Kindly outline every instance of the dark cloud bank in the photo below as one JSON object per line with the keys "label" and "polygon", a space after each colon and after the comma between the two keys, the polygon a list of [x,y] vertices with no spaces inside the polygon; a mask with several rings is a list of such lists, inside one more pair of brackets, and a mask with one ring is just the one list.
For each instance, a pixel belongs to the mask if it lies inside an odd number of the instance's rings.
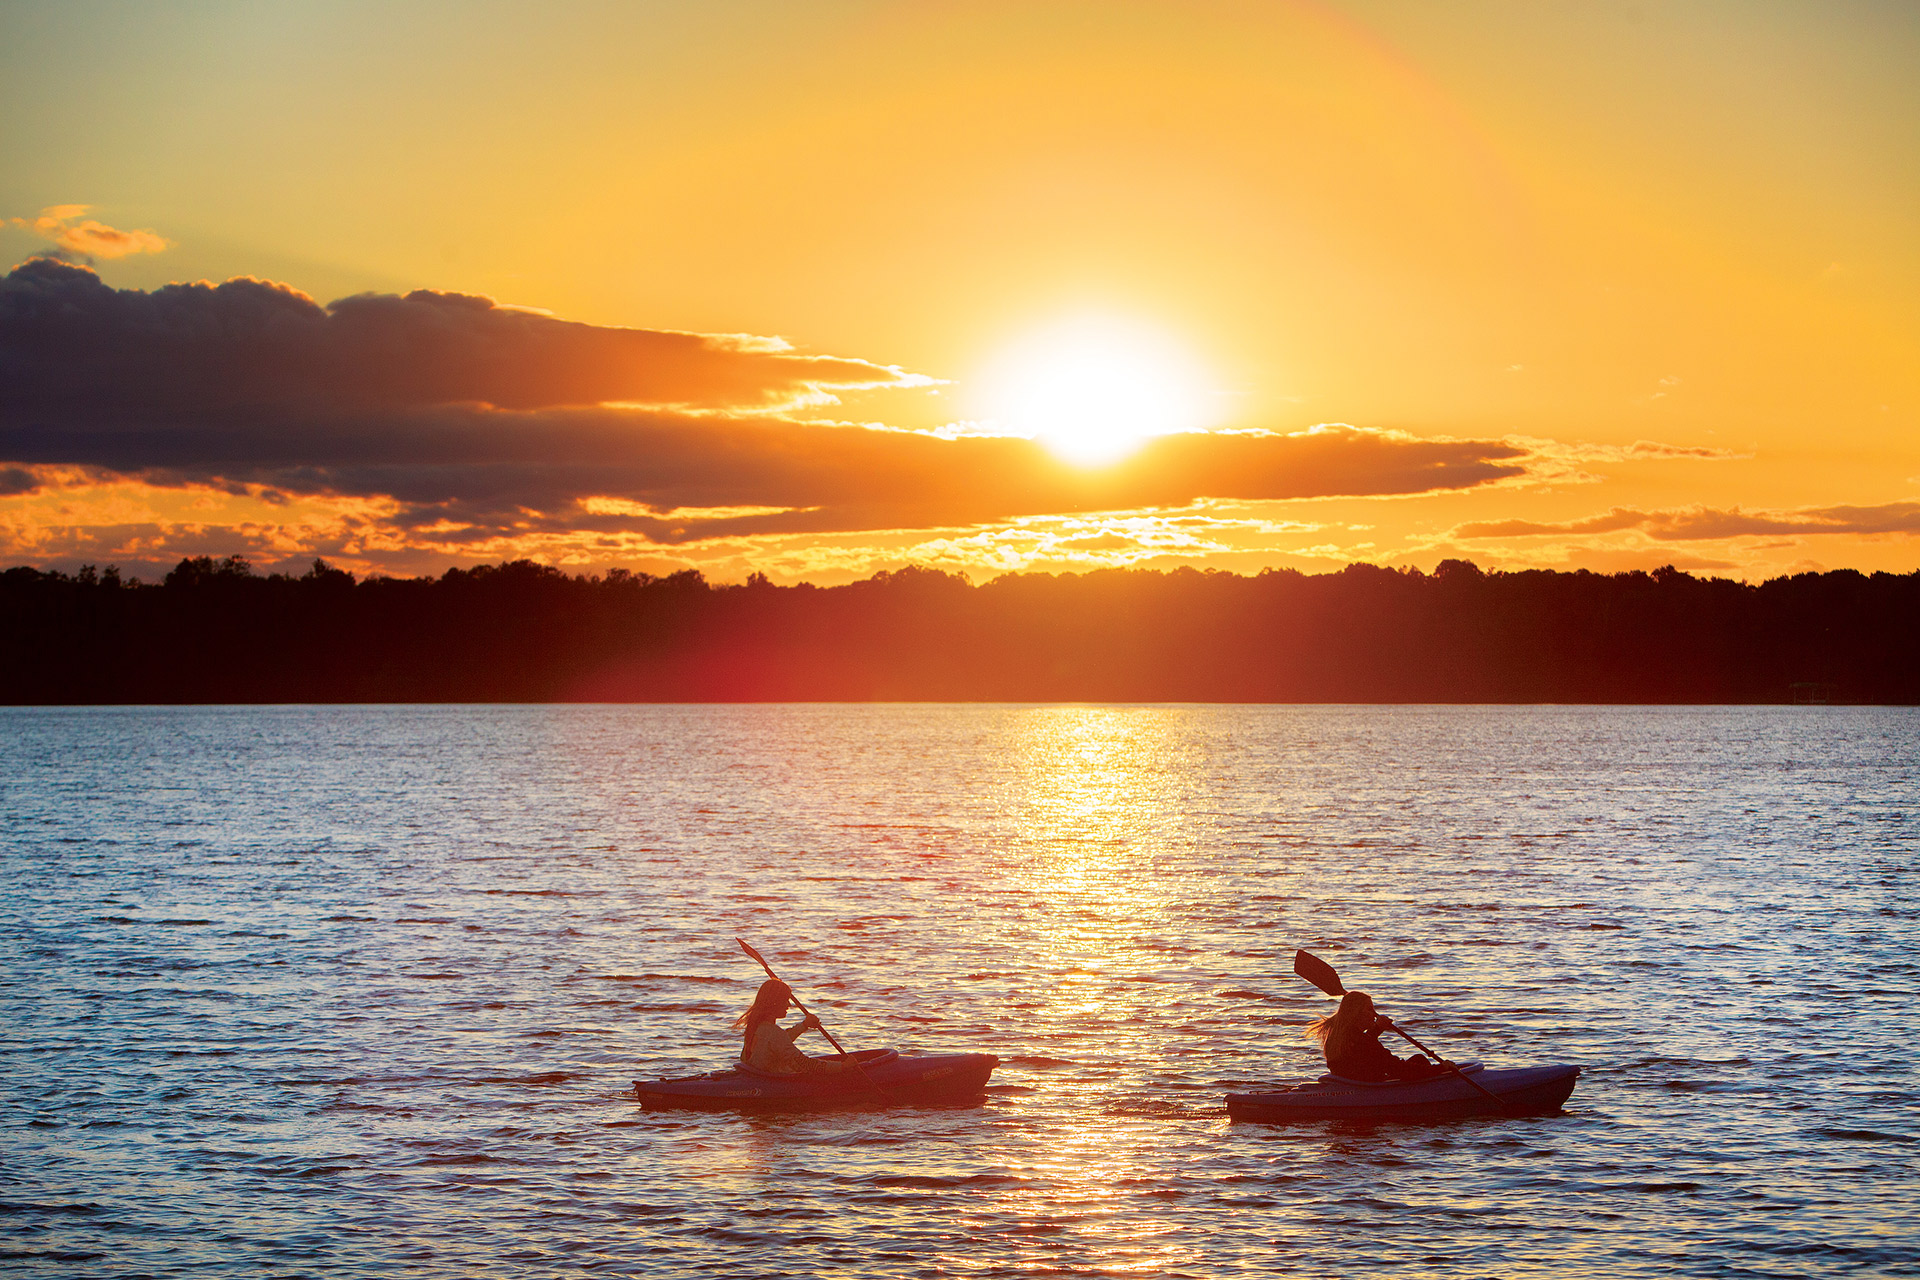
{"label": "dark cloud bank", "polygon": [[325,307],[284,285],[243,278],[220,284],[173,284],[155,291],[112,290],[88,269],[44,258],[22,264],[0,282],[0,371],[8,410],[111,420],[151,421],[158,415],[298,409],[309,413],[403,409],[468,401],[511,410],[620,401],[699,407],[775,404],[815,392],[913,382],[901,371],[856,360],[801,355],[757,339],[591,326],[497,305],[485,297],[428,291],[346,297]]}
{"label": "dark cloud bank", "polygon": [[[77,464],[160,483],[257,484],[290,493],[394,497],[404,525],[464,522],[471,537],[548,528],[635,530],[663,543],[724,534],[924,528],[1054,513],[1182,505],[1201,498],[1248,500],[1415,493],[1468,487],[1522,474],[1522,449],[1492,441],[1427,441],[1345,427],[1297,434],[1217,433],[1163,437],[1115,468],[1073,469],[1027,439],[929,434],[788,420],[770,410],[843,391],[923,384],[925,379],[865,361],[804,355],[759,340],[589,326],[498,306],[484,298],[431,292],[350,297],[324,307],[285,287],[252,280],[113,291],[87,269],[36,259],[0,280],[0,465]],[[654,514],[587,514],[578,504],[589,497],[614,497],[664,513],[676,508],[777,508],[779,512],[676,519]]]}

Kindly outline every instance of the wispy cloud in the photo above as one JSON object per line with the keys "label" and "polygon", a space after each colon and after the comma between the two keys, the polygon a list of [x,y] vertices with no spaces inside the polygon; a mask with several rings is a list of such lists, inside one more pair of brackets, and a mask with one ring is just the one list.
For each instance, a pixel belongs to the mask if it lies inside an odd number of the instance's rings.
{"label": "wispy cloud", "polygon": [[1675,461],[1730,461],[1748,458],[1750,454],[1715,446],[1682,445],[1642,440],[1623,445],[1558,440],[1522,435],[1506,436],[1508,442],[1524,448],[1529,458],[1525,483],[1553,485],[1603,483],[1605,477],[1588,468],[1622,464]]}
{"label": "wispy cloud", "polygon": [[1465,539],[1489,539],[1602,534],[1633,529],[1660,541],[1703,541],[1755,535],[1779,535],[1920,533],[1920,502],[1897,502],[1866,506],[1847,505],[1799,508],[1781,511],[1750,511],[1701,507],[1649,511],[1617,507],[1604,514],[1567,522],[1539,522],[1516,520],[1465,523],[1454,528],[1447,536]]}
{"label": "wispy cloud", "polygon": [[82,259],[116,259],[140,254],[157,253],[171,247],[171,242],[152,230],[120,230],[85,216],[91,206],[80,204],[46,206],[36,217],[8,219],[11,224],[31,230],[66,253]]}

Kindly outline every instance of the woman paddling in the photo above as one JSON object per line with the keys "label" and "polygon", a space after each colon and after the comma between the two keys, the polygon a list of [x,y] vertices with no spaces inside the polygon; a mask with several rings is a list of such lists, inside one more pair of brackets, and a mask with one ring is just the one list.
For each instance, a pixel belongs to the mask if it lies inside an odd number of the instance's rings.
{"label": "woman paddling", "polygon": [[791,1002],[791,989],[776,977],[761,983],[752,1006],[732,1024],[736,1029],[744,1028],[743,1045],[740,1058],[750,1068],[777,1074],[832,1073],[844,1070],[844,1060],[813,1058],[796,1048],[793,1041],[809,1030],[822,1028],[820,1021],[810,1013],[798,1024],[790,1029],[781,1027],[776,1020],[788,1012]]}
{"label": "woman paddling", "polygon": [[1452,1063],[1435,1064],[1422,1053],[1401,1060],[1380,1042],[1379,1036],[1393,1027],[1392,1019],[1377,1013],[1370,996],[1360,991],[1345,992],[1335,1013],[1310,1023],[1305,1034],[1322,1044],[1330,1073],[1348,1079],[1367,1082],[1423,1079],[1452,1068]]}

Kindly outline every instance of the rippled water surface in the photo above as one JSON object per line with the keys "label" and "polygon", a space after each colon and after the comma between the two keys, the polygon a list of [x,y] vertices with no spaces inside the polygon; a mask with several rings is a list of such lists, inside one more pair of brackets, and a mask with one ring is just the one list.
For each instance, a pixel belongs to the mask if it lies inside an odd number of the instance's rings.
{"label": "rippled water surface", "polygon": [[[1920,713],[1903,709],[1313,708],[796,706],[0,710],[0,1268],[26,1275],[1303,1276],[1919,1275],[1915,847],[1920,828]],[[1439,1050],[1500,1065],[1577,1061],[1586,1071],[1564,1116],[1420,1126],[1233,1126],[1222,1093],[1318,1073],[1299,1027],[1329,1004],[1287,970],[1295,946],[1317,950]],[[998,1053],[1005,1061],[984,1107],[770,1118],[640,1112],[628,1082],[722,1066],[757,978],[733,937],[754,941],[848,1045]]]}

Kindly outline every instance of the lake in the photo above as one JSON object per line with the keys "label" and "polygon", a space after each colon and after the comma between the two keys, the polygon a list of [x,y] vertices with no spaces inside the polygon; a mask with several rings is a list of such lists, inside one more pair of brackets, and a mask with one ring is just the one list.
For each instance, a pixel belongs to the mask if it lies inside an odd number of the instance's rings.
{"label": "lake", "polygon": [[[1920,710],[1899,708],[785,705],[0,709],[0,1098],[0,1258],[15,1275],[1354,1276],[1920,1275],[1916,839],[1920,834]],[[1585,1071],[1564,1115],[1422,1126],[1230,1125],[1225,1091],[1308,1079],[1323,1068],[1300,1028],[1332,1004],[1288,971],[1295,947],[1315,950],[1436,1050],[1496,1066],[1575,1061]],[[784,1117],[642,1113],[630,1081],[724,1066],[760,974],[734,942],[754,942],[847,1046],[1001,1055],[984,1107]]]}

